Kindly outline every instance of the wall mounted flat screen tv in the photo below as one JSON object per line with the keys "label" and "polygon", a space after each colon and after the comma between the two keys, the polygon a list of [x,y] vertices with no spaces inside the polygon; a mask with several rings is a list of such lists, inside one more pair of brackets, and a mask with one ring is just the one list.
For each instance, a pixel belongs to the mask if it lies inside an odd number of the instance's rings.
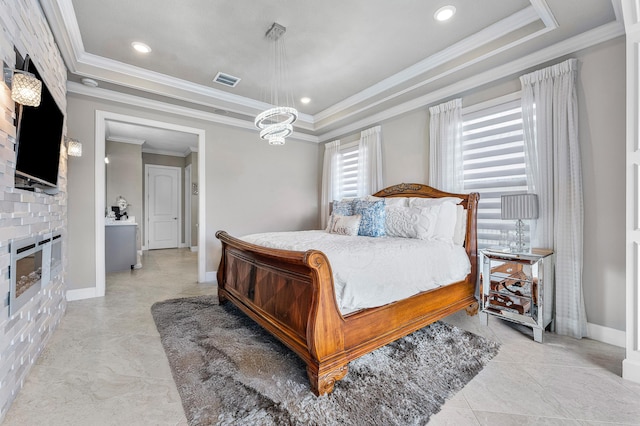
{"label": "wall mounted flat screen tv", "polygon": [[49,91],[36,68],[27,55],[24,64],[23,69],[35,75],[39,80],[43,81],[42,88],[41,102],[38,107],[20,106],[18,113],[16,152],[16,187],[25,188],[35,187],[56,188],[57,184],[62,136],[63,131],[64,115]]}

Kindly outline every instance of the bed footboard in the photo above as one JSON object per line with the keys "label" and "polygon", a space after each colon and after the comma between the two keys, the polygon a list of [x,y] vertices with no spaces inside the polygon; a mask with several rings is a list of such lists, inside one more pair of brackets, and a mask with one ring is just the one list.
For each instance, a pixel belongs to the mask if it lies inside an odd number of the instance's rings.
{"label": "bed footboard", "polygon": [[307,365],[307,371],[313,391],[317,396],[332,392],[334,383],[347,375],[347,357],[344,350],[344,321],[337,307],[330,264],[322,252],[315,250],[301,252],[273,249],[257,246],[235,238],[223,231],[217,231],[216,236],[222,243],[222,258],[217,274],[219,299],[221,303],[229,300],[301,357]]}

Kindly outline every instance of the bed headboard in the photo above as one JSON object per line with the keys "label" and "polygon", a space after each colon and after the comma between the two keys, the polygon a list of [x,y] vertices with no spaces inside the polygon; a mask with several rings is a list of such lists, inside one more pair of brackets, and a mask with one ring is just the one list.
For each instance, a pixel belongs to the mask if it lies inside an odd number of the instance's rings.
{"label": "bed headboard", "polygon": [[465,247],[470,259],[476,259],[477,255],[477,205],[479,198],[479,193],[459,194],[442,191],[424,184],[408,183],[401,183],[381,190],[374,194],[375,197],[413,197],[430,198],[457,197],[464,200],[460,203],[467,211],[467,226],[465,243]]}

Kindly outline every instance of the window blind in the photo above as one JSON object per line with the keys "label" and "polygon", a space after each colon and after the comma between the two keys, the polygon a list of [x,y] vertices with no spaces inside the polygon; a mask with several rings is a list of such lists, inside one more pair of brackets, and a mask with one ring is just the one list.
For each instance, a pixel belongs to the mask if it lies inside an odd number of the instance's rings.
{"label": "window blind", "polygon": [[480,199],[478,207],[478,247],[483,248],[491,246],[504,246],[512,234],[506,232],[515,230],[515,221],[500,220],[501,195],[527,192],[527,180],[525,164],[522,113],[520,99],[465,114],[463,110],[463,144],[464,186],[465,192],[480,192]]}
{"label": "window blind", "polygon": [[357,141],[340,147],[339,158],[339,190],[340,198],[354,198],[358,196],[358,150],[359,146]]}

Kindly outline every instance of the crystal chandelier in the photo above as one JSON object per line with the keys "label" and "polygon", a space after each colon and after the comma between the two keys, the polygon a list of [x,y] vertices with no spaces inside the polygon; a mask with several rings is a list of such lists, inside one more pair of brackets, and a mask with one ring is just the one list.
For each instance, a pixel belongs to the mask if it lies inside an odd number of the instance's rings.
{"label": "crystal chandelier", "polygon": [[277,23],[273,23],[269,30],[264,35],[273,42],[273,61],[271,68],[272,73],[271,94],[270,102],[274,107],[266,110],[256,116],[254,123],[260,130],[260,137],[268,141],[270,145],[284,145],[286,137],[290,136],[293,132],[293,124],[298,117],[298,112],[294,106],[293,97],[291,93],[285,89],[286,71],[286,51],[283,36],[286,31],[285,27]]}

